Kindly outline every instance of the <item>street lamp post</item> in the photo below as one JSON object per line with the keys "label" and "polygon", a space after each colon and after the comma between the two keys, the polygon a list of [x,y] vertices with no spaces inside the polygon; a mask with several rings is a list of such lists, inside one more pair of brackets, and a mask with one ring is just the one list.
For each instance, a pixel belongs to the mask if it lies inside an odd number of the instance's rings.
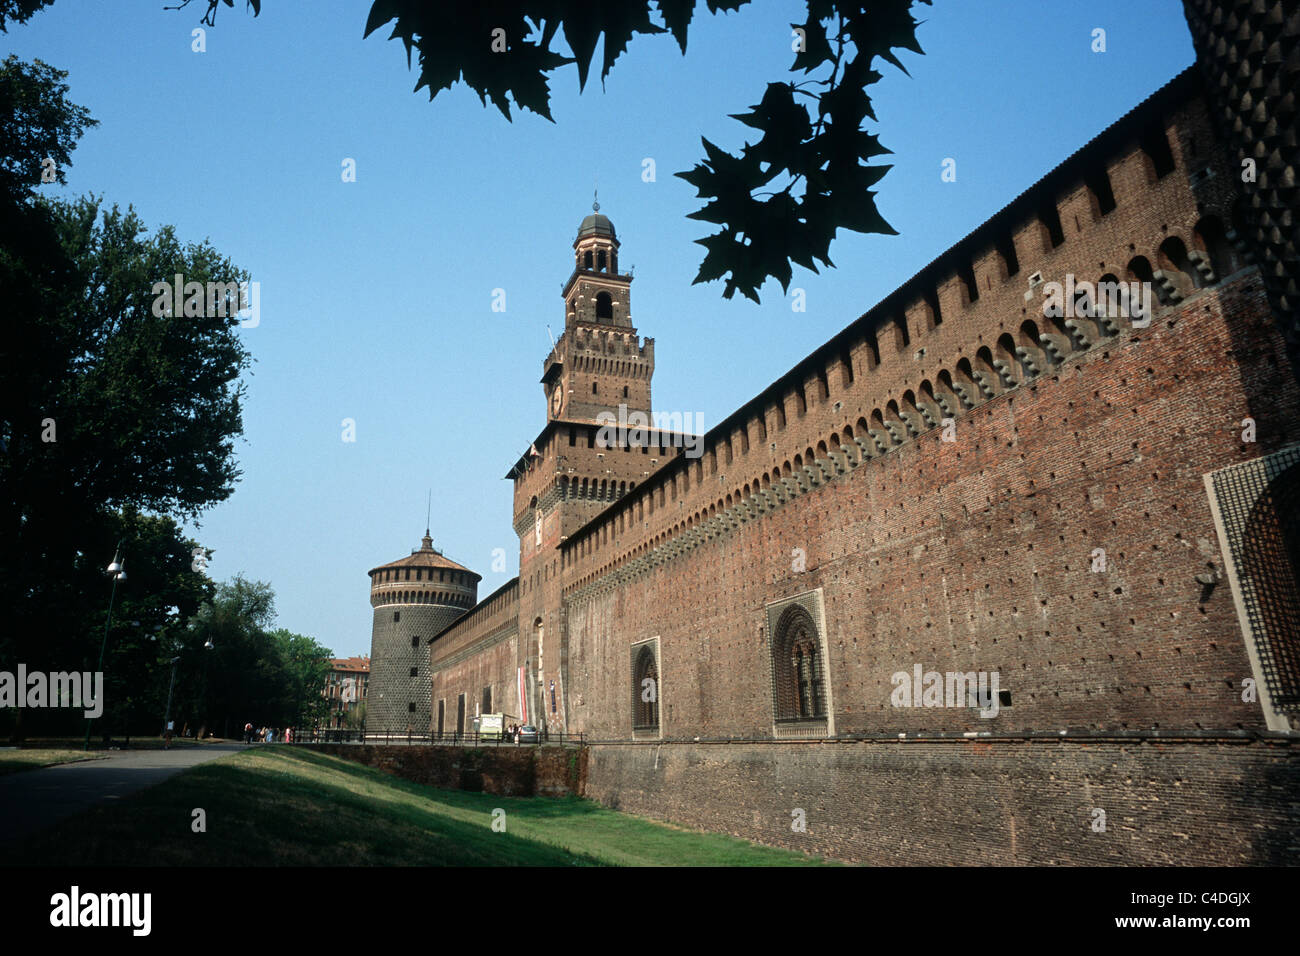
{"label": "street lamp post", "polygon": [[[126,574],[121,556],[122,545],[125,539],[121,538],[117,544],[113,561],[104,572],[112,576],[112,586],[104,633],[96,673],[102,673],[104,657],[111,624],[111,617],[118,581],[126,581]],[[86,735],[83,749],[88,751],[91,732],[92,719],[88,717]],[[103,686],[101,682],[99,693],[103,694]]]}
{"label": "street lamp post", "polygon": [[[210,715],[208,710],[209,690],[208,679],[209,655],[204,654],[204,661],[203,688],[203,715],[198,732],[197,740],[202,741],[202,731],[207,728],[207,721]],[[204,649],[210,651],[214,649],[214,644],[210,637],[203,645]]]}
{"label": "street lamp post", "polygon": [[171,675],[169,685],[169,689],[165,713],[164,724],[164,734],[166,734],[167,729],[170,725],[170,709],[172,701],[175,678],[176,665],[181,656],[177,655],[171,658]]}

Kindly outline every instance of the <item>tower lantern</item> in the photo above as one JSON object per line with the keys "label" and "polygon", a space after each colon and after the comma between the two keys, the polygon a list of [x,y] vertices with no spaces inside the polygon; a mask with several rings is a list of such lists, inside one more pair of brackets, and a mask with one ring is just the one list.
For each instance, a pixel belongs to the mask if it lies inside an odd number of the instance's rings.
{"label": "tower lantern", "polygon": [[574,243],[575,269],[563,292],[566,302],[566,329],[576,321],[627,329],[633,328],[630,317],[630,290],[631,276],[620,273],[618,257],[620,244],[614,227],[609,218],[599,212],[599,202],[594,202],[593,213],[582,220]]}

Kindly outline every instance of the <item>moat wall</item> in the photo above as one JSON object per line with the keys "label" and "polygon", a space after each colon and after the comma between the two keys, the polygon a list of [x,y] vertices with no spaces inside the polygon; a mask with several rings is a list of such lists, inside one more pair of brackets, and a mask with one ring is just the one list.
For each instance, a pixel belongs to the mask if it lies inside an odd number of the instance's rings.
{"label": "moat wall", "polygon": [[338,744],[312,744],[307,746],[317,751],[348,759],[416,783],[443,789],[461,790],[511,796],[565,796],[579,793],[586,770],[587,753],[580,748],[495,746],[482,748],[431,746],[393,746]]}
{"label": "moat wall", "polygon": [[[988,740],[644,744],[591,745],[585,795],[621,811],[827,857],[872,865],[1294,865],[1300,861],[1300,759],[1295,741],[1278,740],[1145,741]],[[798,809],[804,810],[806,833],[792,828]]]}

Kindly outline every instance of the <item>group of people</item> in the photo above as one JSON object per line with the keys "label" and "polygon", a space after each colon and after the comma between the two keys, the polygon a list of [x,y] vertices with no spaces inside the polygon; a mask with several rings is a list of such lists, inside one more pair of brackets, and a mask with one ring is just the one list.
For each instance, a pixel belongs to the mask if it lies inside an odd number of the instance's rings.
{"label": "group of people", "polygon": [[[522,733],[527,725],[512,724],[507,726],[503,732],[503,736],[506,741],[518,743],[522,742],[520,738]],[[539,730],[528,725],[528,733],[530,737],[530,742],[537,742],[541,737],[545,736],[545,730]]]}
{"label": "group of people", "polygon": [[278,728],[267,727],[255,728],[249,721],[244,727],[245,743],[250,744],[256,741],[260,742],[271,743],[279,741],[287,743],[293,743],[293,728],[287,728],[282,731]]}

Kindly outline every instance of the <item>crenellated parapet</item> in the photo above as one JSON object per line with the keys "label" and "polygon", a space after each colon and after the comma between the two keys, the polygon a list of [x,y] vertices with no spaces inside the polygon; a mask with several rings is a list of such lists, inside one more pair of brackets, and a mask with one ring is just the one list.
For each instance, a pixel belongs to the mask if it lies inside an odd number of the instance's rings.
{"label": "crenellated parapet", "polygon": [[497,636],[504,631],[511,632],[517,625],[519,592],[517,576],[500,587],[469,610],[452,625],[430,636],[430,661],[435,671],[484,639]]}
{"label": "crenellated parapet", "polygon": [[985,404],[1057,377],[1095,351],[1138,340],[1162,313],[1247,266],[1232,242],[1230,160],[1212,133],[1197,74],[1189,69],[1157,92],[708,433],[699,459],[676,459],[569,537],[561,549],[568,588],[575,593],[618,569],[620,574],[672,557],[673,549],[726,532],[930,433],[942,433]]}

